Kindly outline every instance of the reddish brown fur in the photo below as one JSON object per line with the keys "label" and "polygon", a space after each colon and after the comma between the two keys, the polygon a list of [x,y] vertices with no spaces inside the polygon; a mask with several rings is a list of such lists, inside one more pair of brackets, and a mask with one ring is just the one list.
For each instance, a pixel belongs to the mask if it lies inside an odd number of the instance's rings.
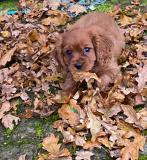
{"label": "reddish brown fur", "polygon": [[[113,18],[108,15],[104,13],[93,13],[85,15],[81,18],[74,24],[64,33],[61,35],[60,39],[57,44],[57,50],[56,57],[59,63],[59,66],[62,72],[64,71],[64,75],[68,77],[65,83],[71,84],[65,90],[73,87],[75,84],[72,79],[72,74],[69,73],[84,71],[95,72],[102,80],[101,88],[106,88],[109,83],[113,82],[115,77],[119,70],[117,62],[118,57],[121,53],[121,51],[125,44],[123,35],[120,29],[113,19]],[[84,56],[83,51],[84,47],[91,48],[88,54]],[[75,67],[75,64],[78,62],[82,63],[82,67],[80,70]],[[72,51],[72,56],[68,56],[66,53],[67,49]]]}

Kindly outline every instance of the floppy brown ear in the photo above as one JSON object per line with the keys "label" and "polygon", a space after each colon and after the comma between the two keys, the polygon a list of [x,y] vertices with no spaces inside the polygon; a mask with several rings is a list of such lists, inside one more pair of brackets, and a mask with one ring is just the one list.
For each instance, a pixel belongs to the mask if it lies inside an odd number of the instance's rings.
{"label": "floppy brown ear", "polygon": [[59,67],[58,67],[60,71],[66,72],[67,68],[66,64],[65,66],[64,57],[62,51],[62,34],[59,34],[57,37],[57,39],[55,45],[56,48],[54,56],[55,56],[55,58],[57,61],[59,65]]}
{"label": "floppy brown ear", "polygon": [[112,50],[114,46],[113,42],[112,42],[111,38],[110,38],[106,35],[98,34],[98,30],[96,33],[96,31],[92,31],[91,37],[95,52],[97,61],[98,63],[104,65],[109,63],[112,57]]}

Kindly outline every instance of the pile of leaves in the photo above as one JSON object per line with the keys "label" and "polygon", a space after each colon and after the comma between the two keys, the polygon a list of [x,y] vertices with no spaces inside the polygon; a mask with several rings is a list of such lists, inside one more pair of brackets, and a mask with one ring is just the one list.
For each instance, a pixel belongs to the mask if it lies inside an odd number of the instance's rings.
{"label": "pile of leaves", "polygon": [[[0,118],[3,125],[7,128],[13,129],[14,123],[17,124],[21,118],[31,118],[35,116],[45,117],[49,116],[54,112],[58,112],[60,119],[54,123],[54,127],[63,134],[63,144],[71,144],[78,147],[78,151],[74,154],[77,160],[84,159],[89,159],[94,155],[92,151],[95,148],[107,147],[110,151],[110,155],[120,160],[138,159],[140,150],[141,152],[145,143],[145,138],[142,134],[143,130],[147,129],[147,40],[147,13],[141,13],[136,6],[139,5],[139,1],[132,1],[132,5],[128,6],[122,11],[118,6],[110,13],[116,20],[121,27],[126,37],[126,46],[119,60],[121,71],[109,92],[103,93],[92,85],[94,80],[99,81],[98,77],[94,74],[88,73],[77,73],[74,78],[77,81],[85,81],[87,88],[80,88],[74,96],[67,101],[62,99],[60,92],[60,87],[64,80],[61,73],[57,73],[56,66],[58,65],[53,56],[55,49],[56,35],[64,30],[69,22],[74,22],[67,12],[56,9],[66,4],[52,3],[46,0],[42,1],[29,1],[21,0],[19,4],[20,9],[27,7],[31,8],[30,12],[26,14],[18,11],[15,15],[9,16],[8,15],[0,16],[0,100]],[[39,160],[60,159],[72,159],[72,156],[68,149],[59,144],[59,138],[52,134],[42,140],[43,149],[48,152],[39,155]],[[23,113],[17,114],[18,99],[22,100],[25,106],[29,106]],[[79,14],[86,11],[75,7],[71,12]],[[55,106],[60,106],[59,108]]]}

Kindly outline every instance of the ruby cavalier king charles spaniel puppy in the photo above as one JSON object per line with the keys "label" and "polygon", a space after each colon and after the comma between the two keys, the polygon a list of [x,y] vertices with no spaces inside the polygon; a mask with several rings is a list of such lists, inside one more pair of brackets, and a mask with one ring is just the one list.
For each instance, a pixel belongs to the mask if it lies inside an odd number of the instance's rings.
{"label": "ruby cavalier king charles spaniel puppy", "polygon": [[120,69],[117,63],[118,57],[120,56],[121,52],[125,45],[124,37],[121,30],[112,17],[105,13],[97,13],[93,12],[82,17],[75,23],[68,28],[66,32],[60,34],[56,46],[55,58],[57,59],[59,66],[60,71],[64,74],[65,78],[65,82],[63,86],[63,92],[68,93],[66,92],[71,92],[75,89],[76,83],[73,79],[72,75],[76,72],[90,72],[94,73],[101,79],[101,83],[99,85],[100,90],[104,91],[109,85],[109,84],[114,82],[116,76]]}

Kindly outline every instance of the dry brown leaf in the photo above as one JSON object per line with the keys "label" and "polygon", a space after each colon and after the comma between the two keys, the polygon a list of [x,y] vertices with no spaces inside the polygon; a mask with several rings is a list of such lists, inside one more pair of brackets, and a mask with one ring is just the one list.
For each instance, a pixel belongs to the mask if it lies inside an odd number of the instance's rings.
{"label": "dry brown leaf", "polygon": [[78,4],[76,4],[74,5],[69,7],[68,10],[69,11],[76,14],[77,15],[81,13],[86,12],[86,8],[85,7]]}
{"label": "dry brown leaf", "polygon": [[129,159],[134,160],[138,160],[139,156],[139,150],[143,150],[143,147],[145,143],[145,139],[144,137],[140,135],[136,135],[136,136],[133,142],[127,143],[126,142],[126,146],[123,148],[122,149],[120,152],[120,159],[123,160],[131,160]]}
{"label": "dry brown leaf", "polygon": [[13,48],[8,51],[6,51],[8,52],[4,54],[0,59],[0,66],[5,66],[7,62],[8,62],[12,59],[11,58],[16,50],[18,48],[16,47]]}
{"label": "dry brown leaf", "polygon": [[76,135],[75,138],[75,144],[78,146],[84,146],[85,142],[86,143],[85,139],[86,138],[78,135]]}
{"label": "dry brown leaf", "polygon": [[94,115],[90,109],[91,108],[87,108],[87,115],[88,117],[87,128],[89,128],[92,136],[92,141],[95,141],[96,137],[96,135],[100,132],[101,128],[101,122],[100,117]]}
{"label": "dry brown leaf", "polygon": [[110,134],[109,141],[110,139],[111,145],[116,143],[115,142],[115,141],[120,138],[121,138],[121,132],[119,131],[118,130],[117,126],[112,124],[110,124],[112,123],[108,121],[106,124],[106,122],[102,122],[103,127],[107,130],[105,131]]}
{"label": "dry brown leaf", "polygon": [[125,15],[121,15],[120,19],[119,20],[119,21],[122,27],[123,26],[124,26],[132,24],[133,20],[132,18]]}
{"label": "dry brown leaf", "polygon": [[68,104],[63,104],[61,108],[58,110],[59,116],[63,119],[67,121],[67,123],[68,123],[72,126],[77,126],[80,122],[80,117],[81,109],[79,105],[77,105],[75,100],[70,100],[70,103]]}
{"label": "dry brown leaf", "polygon": [[145,104],[144,103],[142,96],[139,94],[138,93],[135,97],[135,105]]}
{"label": "dry brown leaf", "polygon": [[[70,131],[66,131],[62,130],[62,133],[64,137],[63,142],[65,143],[74,142],[75,140],[75,135],[73,135]],[[74,134],[75,134],[75,133],[74,132]]]}
{"label": "dry brown leaf", "polygon": [[143,13],[145,14],[139,16],[138,21],[138,23],[144,26],[147,26],[147,13]]}
{"label": "dry brown leaf", "polygon": [[77,73],[72,73],[73,77],[75,81],[81,81],[85,80],[87,82],[91,79],[97,80],[100,84],[101,82],[101,81],[97,76],[95,73],[85,72],[75,72]]}
{"label": "dry brown leaf", "polygon": [[49,17],[42,20],[42,24],[45,25],[53,25],[57,26],[64,25],[67,23],[68,19],[68,14],[67,16],[66,12],[55,10],[57,11],[49,10],[48,13],[50,16]]}
{"label": "dry brown leaf", "polygon": [[125,121],[129,123],[134,123],[138,124],[137,114],[136,113],[132,106],[127,105],[123,105],[122,103],[121,107],[125,115],[128,117]]}
{"label": "dry brown leaf", "polygon": [[16,89],[17,90],[15,86],[14,88],[14,85],[3,84],[2,87],[2,95],[5,95],[9,97],[10,96],[12,96],[10,95],[16,93]]}
{"label": "dry brown leaf", "polygon": [[101,137],[97,138],[97,141],[101,144],[102,144],[107,147],[107,148],[112,149],[111,144],[107,137]]}
{"label": "dry brown leaf", "polygon": [[8,128],[12,130],[14,126],[13,120],[17,126],[19,120],[21,120],[19,118],[10,114],[8,114],[4,116],[3,115],[2,122],[5,128]]}
{"label": "dry brown leaf", "polygon": [[109,102],[110,101],[123,102],[125,98],[124,94],[123,94],[118,90],[119,91],[115,91],[109,98]]}
{"label": "dry brown leaf", "polygon": [[8,101],[4,101],[6,102],[2,103],[2,106],[0,108],[0,119],[3,117],[5,112],[8,112],[11,108],[10,102]]}
{"label": "dry brown leaf", "polygon": [[[57,158],[62,157],[68,157],[70,156],[70,152],[65,148],[64,149],[60,149],[61,145],[62,144],[58,144],[59,138],[60,137],[55,137],[52,133],[51,135],[43,139],[43,143],[42,144],[44,149],[48,151],[49,152],[47,156],[47,159],[48,160]],[[47,160],[46,159],[42,158],[45,156],[44,155],[40,155],[39,158],[43,160]]]}
{"label": "dry brown leaf", "polygon": [[27,38],[30,38],[28,39],[32,42],[38,41],[40,37],[40,35],[37,30],[33,30],[28,33]]}
{"label": "dry brown leaf", "polygon": [[62,144],[58,144],[59,138],[60,137],[55,137],[54,134],[51,134],[51,135],[43,139],[43,144],[42,142],[43,148],[43,149],[47,150],[49,153],[53,154],[59,152],[61,145]]}
{"label": "dry brown leaf", "polygon": [[114,104],[110,109],[109,107],[105,113],[105,116],[111,117],[115,116],[120,112],[122,111],[120,104],[121,103],[118,103]]}
{"label": "dry brown leaf", "polygon": [[137,113],[137,117],[139,120],[140,124],[143,129],[147,129],[147,108],[146,107],[144,108]]}
{"label": "dry brown leaf", "polygon": [[48,2],[49,7],[53,10],[57,10],[58,8],[61,4],[61,2],[60,1],[50,0]]}
{"label": "dry brown leaf", "polygon": [[147,84],[147,65],[144,65],[143,68],[139,68],[138,74],[138,78],[137,76],[136,80],[138,83],[138,89],[140,93],[144,88],[146,88],[147,87],[146,82]]}
{"label": "dry brown leaf", "polygon": [[76,158],[74,159],[79,160],[91,160],[91,156],[95,155],[90,151],[86,151],[82,150],[80,151],[76,151]]}
{"label": "dry brown leaf", "polygon": [[92,150],[94,148],[100,148],[101,146],[99,142],[95,141],[96,142],[88,141],[84,144],[83,148],[85,149],[89,149]]}
{"label": "dry brown leaf", "polygon": [[139,28],[134,28],[130,30],[130,36],[136,38],[136,39],[140,38],[141,34],[143,31]]}

